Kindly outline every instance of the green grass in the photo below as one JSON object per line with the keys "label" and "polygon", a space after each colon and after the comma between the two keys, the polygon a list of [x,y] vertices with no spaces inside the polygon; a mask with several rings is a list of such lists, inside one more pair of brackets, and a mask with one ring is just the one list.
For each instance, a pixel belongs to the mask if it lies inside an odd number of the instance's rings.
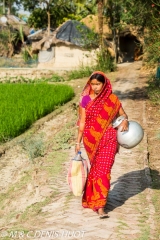
{"label": "green grass", "polygon": [[149,77],[147,91],[148,96],[151,102],[157,105],[158,104],[159,106],[160,102],[160,86],[156,84],[158,83],[157,82],[155,78],[154,79],[154,75],[150,75]]}
{"label": "green grass", "polygon": [[70,71],[67,76],[68,80],[77,79],[79,79],[85,77],[89,77],[91,74],[95,69],[94,67],[87,66],[83,67],[85,66],[81,66],[81,68],[77,70]]}
{"label": "green grass", "polygon": [[28,128],[37,120],[55,110],[58,106],[62,105],[71,100],[74,95],[73,89],[69,86],[60,84],[54,85],[46,83],[30,84],[18,84],[20,83],[14,84],[6,83],[0,85],[0,123],[1,121],[0,128],[0,140],[1,142],[12,139],[22,133]]}

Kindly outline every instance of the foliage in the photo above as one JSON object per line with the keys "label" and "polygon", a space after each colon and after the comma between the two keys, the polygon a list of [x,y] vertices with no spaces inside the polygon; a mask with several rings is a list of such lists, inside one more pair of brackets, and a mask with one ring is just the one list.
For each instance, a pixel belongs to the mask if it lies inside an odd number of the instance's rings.
{"label": "foliage", "polygon": [[[57,1],[57,0],[52,1],[48,1],[48,3],[46,6],[46,1],[39,1],[37,0],[33,2],[32,1],[24,0],[23,0],[25,9],[30,11],[32,12],[28,20],[28,23],[30,26],[34,26],[36,28],[45,28],[47,25],[48,20],[47,16],[47,12],[49,12],[51,15],[51,26],[52,28],[56,28],[58,26],[62,23],[64,18],[68,18],[72,16],[73,13],[74,15],[76,11],[76,7],[73,1],[61,0]],[[39,7],[41,2],[43,6],[43,9]]]}
{"label": "foliage", "polygon": [[46,78],[47,77],[35,78],[33,79],[21,76],[13,77],[5,77],[1,78],[1,82],[6,83],[41,83],[48,82],[46,83],[51,82],[63,82],[65,81],[63,77],[58,75],[59,74],[55,74],[50,77],[48,77]]}
{"label": "foliage", "polygon": [[78,69],[80,70],[73,70],[68,73],[68,80],[76,79],[80,78],[87,77],[95,70],[94,66],[83,66],[83,65]]}
{"label": "foliage", "polygon": [[3,13],[3,8],[0,4],[0,15],[4,14]]}
{"label": "foliage", "polygon": [[153,63],[157,62],[158,57],[159,53],[160,31],[160,20],[159,16],[160,12],[160,5],[158,0],[153,1],[151,0],[136,0],[132,1],[128,0],[123,1],[121,0],[108,0],[107,6],[105,7],[104,11],[105,15],[108,19],[109,16],[109,23],[112,30],[116,35],[117,30],[120,30],[124,28],[128,25],[137,26],[139,29],[139,35],[143,37],[144,37],[144,49],[146,53],[148,62],[153,64]]}
{"label": "foliage", "polygon": [[148,64],[151,66],[154,66],[157,62],[160,57],[160,28],[159,28],[158,32],[156,29],[150,30],[148,30],[148,34],[145,35],[145,49],[147,57]]}
{"label": "foliage", "polygon": [[149,64],[149,65],[153,66],[157,62],[160,57],[160,52],[159,54],[160,48],[160,4],[152,3],[150,6],[150,13],[147,19],[147,27],[148,31],[145,32],[145,45],[144,43],[146,55],[147,59],[146,59]]}
{"label": "foliage", "polygon": [[7,46],[7,43],[12,43],[16,44],[20,38],[19,37],[18,31],[15,30],[11,27],[6,27],[2,29],[0,33],[0,40],[3,44]]}
{"label": "foliage", "polygon": [[61,105],[65,103],[71,99],[75,95],[71,87],[63,85],[53,85],[45,83],[41,83],[37,84],[0,84],[0,99],[1,103],[0,108],[0,123],[1,121],[0,130],[0,141],[4,141],[11,138],[17,136],[26,130],[34,122],[38,119],[53,111],[57,107],[55,106]]}
{"label": "foliage", "polygon": [[0,39],[1,45],[2,43],[5,47],[6,45],[6,44],[8,41],[8,30],[6,29],[4,29],[0,31]]}
{"label": "foliage", "polygon": [[96,4],[96,0],[87,0],[85,1],[77,1],[76,6],[77,6],[76,15],[81,17],[80,18],[80,19],[84,18],[88,15],[92,14],[96,14],[97,12]]}
{"label": "foliage", "polygon": [[151,101],[155,104],[160,105],[160,78],[159,81],[159,86],[157,83],[155,76],[155,74],[151,74],[149,77],[147,91],[148,96]]}
{"label": "foliage", "polygon": [[[28,0],[23,0],[23,5],[25,9],[31,11],[31,14],[28,20],[28,24],[35,27],[36,28],[45,28],[47,24],[47,11],[49,11],[51,15],[51,28],[55,28],[65,21],[69,19],[74,20],[80,20],[85,17],[89,14],[95,14],[96,12],[96,3],[95,5],[96,0],[92,1],[89,0],[85,1],[79,1],[71,0],[73,1],[61,0],[57,1],[57,0],[52,1],[48,1],[48,2],[47,6],[45,3],[46,1],[37,0],[33,2]],[[42,8],[40,7],[40,3],[42,3]]]}
{"label": "foliage", "polygon": [[63,77],[58,75],[59,74],[55,74],[49,79],[47,79],[47,81],[54,82],[63,82],[64,80],[64,78]]}
{"label": "foliage", "polygon": [[47,14],[45,10],[43,9],[42,9],[38,8],[40,9],[35,9],[31,15],[29,16],[28,20],[28,24],[30,27],[34,27],[36,29],[41,28],[39,29],[44,28],[46,28],[47,22]]}
{"label": "foliage", "polygon": [[[112,27],[112,29],[115,29],[115,36],[118,28],[120,30],[127,27],[136,26],[137,28],[137,33],[139,36],[141,40],[141,47],[143,48],[144,56],[145,56],[144,61],[146,65],[154,65],[159,57],[160,30],[160,5],[158,0],[153,1],[151,0],[138,0],[134,1],[124,0],[126,1],[118,0],[110,1],[114,7],[114,11],[111,11],[110,13],[112,17],[113,22]],[[113,10],[113,7],[112,9],[109,10]]]}
{"label": "foliage", "polygon": [[3,51],[3,54],[2,55],[9,57],[11,57],[14,52],[14,47],[16,46],[20,39],[19,34],[19,32],[11,27],[12,26],[6,26],[8,27],[3,27],[0,32],[0,39],[1,51]]}
{"label": "foliage", "polygon": [[[0,14],[6,14],[7,11],[8,14],[12,14],[16,15],[17,13],[17,9],[21,4],[22,3],[18,0],[4,0],[6,1],[0,0]],[[3,7],[4,2],[5,4]]]}
{"label": "foliage", "polygon": [[37,63],[38,61],[38,54],[34,53],[35,54],[31,53],[31,46],[26,46],[28,45],[24,46],[21,50],[21,54],[24,61],[24,62],[29,64],[32,63]]}
{"label": "foliage", "polygon": [[97,58],[97,62],[96,69],[100,69],[98,70],[103,71],[105,72],[107,71],[111,71],[115,70],[115,67],[113,59],[110,55],[110,53],[106,50],[108,49],[102,49],[99,53],[98,51]]}
{"label": "foliage", "polygon": [[23,141],[21,141],[21,143],[23,147],[27,152],[30,160],[34,161],[35,158],[39,157],[44,156],[44,151],[45,147],[44,143],[43,138],[42,136],[36,136],[38,137],[34,137],[30,138],[30,136],[27,140],[27,138]]}
{"label": "foliage", "polygon": [[63,77],[58,75],[59,74],[55,74],[50,77],[33,78],[33,79],[21,76],[11,77],[6,77],[8,76],[1,78],[1,82],[6,83],[42,83],[57,82],[63,82],[66,80]]}
{"label": "foliage", "polygon": [[31,58],[28,52],[25,48],[22,48],[21,53],[22,57],[25,62],[28,62],[30,59]]}

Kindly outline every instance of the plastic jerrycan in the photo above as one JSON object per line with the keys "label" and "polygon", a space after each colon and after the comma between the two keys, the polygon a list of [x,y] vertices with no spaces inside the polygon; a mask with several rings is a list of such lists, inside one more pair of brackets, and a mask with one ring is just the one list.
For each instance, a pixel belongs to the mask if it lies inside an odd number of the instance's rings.
{"label": "plastic jerrycan", "polygon": [[81,151],[78,151],[74,158],[72,159],[78,161],[82,161]]}

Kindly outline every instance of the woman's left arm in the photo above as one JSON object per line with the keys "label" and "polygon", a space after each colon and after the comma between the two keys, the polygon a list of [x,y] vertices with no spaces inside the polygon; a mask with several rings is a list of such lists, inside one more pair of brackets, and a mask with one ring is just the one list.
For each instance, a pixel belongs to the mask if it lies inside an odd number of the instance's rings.
{"label": "woman's left arm", "polygon": [[128,117],[123,108],[124,107],[120,107],[119,112],[119,116],[124,116],[125,118],[120,125],[119,128],[121,128],[121,131],[127,131],[128,129]]}

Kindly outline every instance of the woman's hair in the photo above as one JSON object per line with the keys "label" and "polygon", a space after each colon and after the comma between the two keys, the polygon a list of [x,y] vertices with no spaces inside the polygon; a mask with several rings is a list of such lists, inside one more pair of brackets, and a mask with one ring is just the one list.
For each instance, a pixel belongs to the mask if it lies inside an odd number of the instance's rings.
{"label": "woman's hair", "polygon": [[93,74],[90,78],[90,81],[94,79],[95,79],[104,84],[105,83],[105,79],[104,76],[98,73]]}

